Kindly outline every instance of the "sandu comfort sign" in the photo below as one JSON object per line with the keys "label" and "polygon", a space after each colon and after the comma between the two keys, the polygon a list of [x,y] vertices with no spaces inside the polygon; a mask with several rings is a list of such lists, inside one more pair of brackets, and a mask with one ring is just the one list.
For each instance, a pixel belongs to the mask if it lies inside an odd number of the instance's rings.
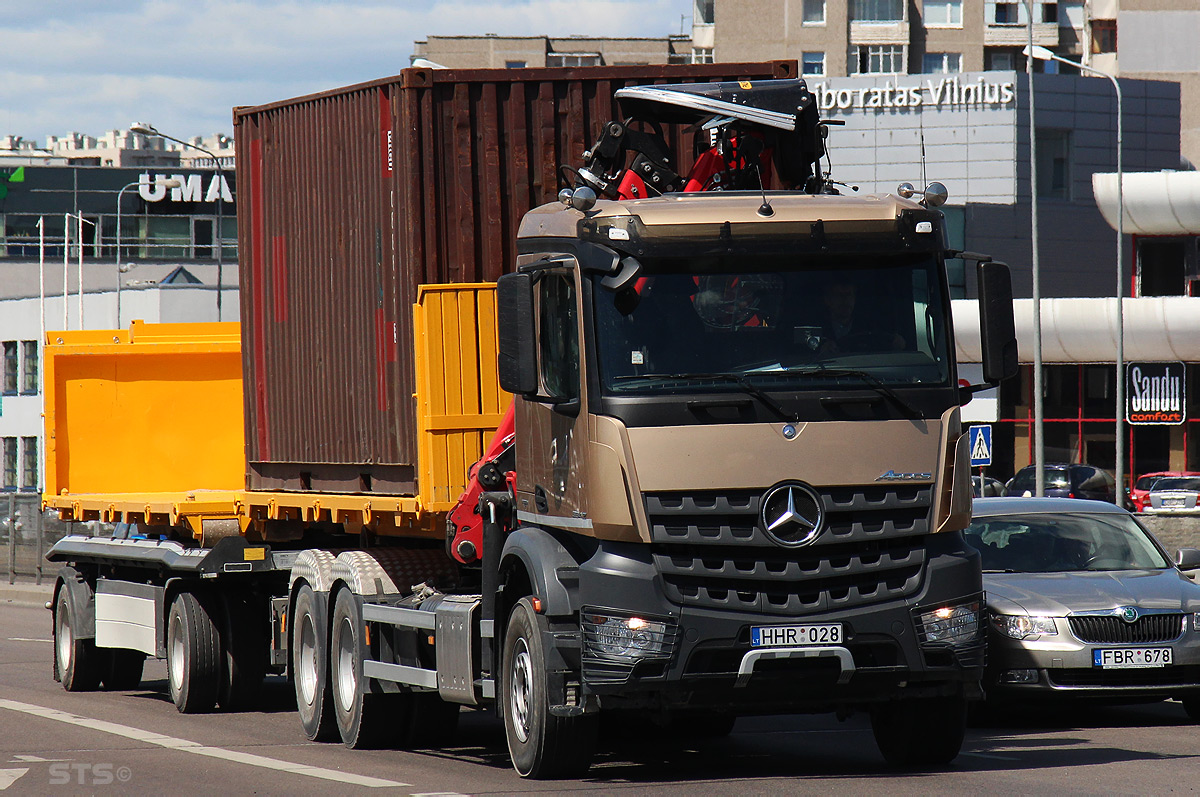
{"label": "sandu comfort sign", "polygon": [[1127,367],[1127,400],[1126,417],[1129,424],[1142,425],[1166,424],[1171,425],[1182,424],[1186,419],[1185,382],[1186,369],[1183,363],[1169,362],[1165,363],[1132,363]]}

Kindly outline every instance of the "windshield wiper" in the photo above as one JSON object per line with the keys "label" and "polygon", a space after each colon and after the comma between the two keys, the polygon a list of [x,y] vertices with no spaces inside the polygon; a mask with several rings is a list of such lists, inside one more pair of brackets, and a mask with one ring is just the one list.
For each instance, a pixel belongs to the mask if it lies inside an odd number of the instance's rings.
{"label": "windshield wiper", "polygon": [[800,422],[799,414],[789,412],[783,405],[748,379],[744,374],[725,372],[714,372],[712,373],[655,373],[631,375],[622,375],[614,377],[614,381],[628,381],[636,379],[657,379],[667,381],[680,381],[713,380],[736,384],[746,393],[754,397],[785,419],[794,422]]}
{"label": "windshield wiper", "polygon": [[879,394],[887,398],[900,408],[905,417],[916,419],[921,417],[920,413],[910,404],[875,376],[865,371],[856,369],[838,368],[829,368],[819,365],[814,367],[810,366],[789,367],[767,373],[806,374],[834,377],[852,377],[860,380],[873,389]]}

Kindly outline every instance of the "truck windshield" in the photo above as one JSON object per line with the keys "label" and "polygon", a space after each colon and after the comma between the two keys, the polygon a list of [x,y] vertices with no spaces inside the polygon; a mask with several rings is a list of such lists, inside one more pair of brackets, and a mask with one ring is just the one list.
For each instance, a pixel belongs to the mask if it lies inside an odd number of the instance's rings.
{"label": "truck windshield", "polygon": [[809,266],[784,259],[760,261],[742,272],[724,262],[705,263],[697,260],[645,262],[635,286],[618,294],[597,285],[594,291],[602,384],[609,395],[634,395],[701,390],[745,390],[748,383],[758,390],[851,389],[949,385],[951,371],[945,302],[937,262],[928,256],[864,257]]}

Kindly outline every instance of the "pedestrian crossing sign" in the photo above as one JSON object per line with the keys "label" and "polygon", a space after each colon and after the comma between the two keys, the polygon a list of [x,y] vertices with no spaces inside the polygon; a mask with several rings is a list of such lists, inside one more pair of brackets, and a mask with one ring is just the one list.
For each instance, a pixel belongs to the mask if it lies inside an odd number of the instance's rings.
{"label": "pedestrian crossing sign", "polygon": [[991,425],[970,426],[968,431],[971,462],[971,467],[980,467],[992,465],[992,454]]}

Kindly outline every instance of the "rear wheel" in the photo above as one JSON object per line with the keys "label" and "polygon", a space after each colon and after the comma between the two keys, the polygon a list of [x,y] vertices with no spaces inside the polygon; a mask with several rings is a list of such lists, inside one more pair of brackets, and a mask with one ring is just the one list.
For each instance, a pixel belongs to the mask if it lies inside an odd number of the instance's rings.
{"label": "rear wheel", "polygon": [[99,685],[102,674],[102,652],[96,648],[93,639],[79,639],[76,635],[76,629],[80,627],[80,618],[76,616],[65,586],[60,590],[56,603],[54,632],[55,654],[55,678],[62,683],[65,690],[70,692],[95,690]]}
{"label": "rear wheel", "polygon": [[167,650],[168,682],[171,697],[180,713],[203,713],[211,710],[216,702],[220,685],[221,669],[221,651],[218,631],[208,604],[193,592],[182,592],[173,600],[168,617],[166,646]]}
{"label": "rear wheel", "polygon": [[314,591],[307,585],[303,585],[298,592],[294,606],[291,628],[292,673],[300,718],[306,736],[312,741],[332,741],[337,733],[328,678],[329,659],[327,645],[327,628]]}
{"label": "rear wheel", "polygon": [[106,651],[107,658],[102,679],[105,690],[124,691],[136,689],[141,682],[146,654],[140,651],[125,649],[114,649]]}
{"label": "rear wheel", "polygon": [[581,775],[589,768],[594,751],[598,728],[597,716],[558,717],[550,713],[544,651],[535,613],[530,598],[521,598],[511,612],[504,642],[500,699],[503,710],[507,742],[514,768],[523,778],[544,779]]}
{"label": "rear wheel", "polygon": [[338,730],[345,746],[356,749],[369,749],[381,746],[389,732],[396,730],[388,721],[393,719],[400,698],[411,696],[395,694],[372,694],[367,692],[363,674],[363,624],[360,606],[353,593],[346,589],[339,591],[334,606],[331,627],[330,679]]}
{"label": "rear wheel", "polygon": [[966,700],[960,696],[952,697],[892,701],[871,710],[872,729],[879,749],[886,761],[893,766],[906,767],[940,766],[948,763],[957,757],[965,737],[967,706]]}

